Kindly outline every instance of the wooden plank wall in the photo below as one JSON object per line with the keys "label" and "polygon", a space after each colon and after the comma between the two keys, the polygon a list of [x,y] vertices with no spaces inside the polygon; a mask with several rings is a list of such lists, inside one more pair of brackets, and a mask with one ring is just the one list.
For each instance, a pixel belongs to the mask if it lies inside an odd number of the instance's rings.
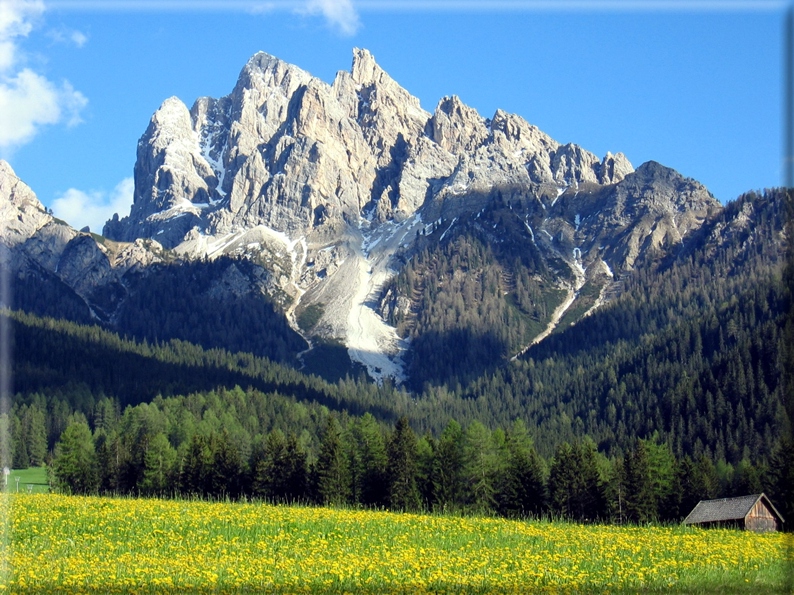
{"label": "wooden plank wall", "polygon": [[765,506],[762,500],[759,500],[753,507],[745,518],[745,529],[756,532],[765,532],[776,531],[779,529],[777,520],[773,513]]}

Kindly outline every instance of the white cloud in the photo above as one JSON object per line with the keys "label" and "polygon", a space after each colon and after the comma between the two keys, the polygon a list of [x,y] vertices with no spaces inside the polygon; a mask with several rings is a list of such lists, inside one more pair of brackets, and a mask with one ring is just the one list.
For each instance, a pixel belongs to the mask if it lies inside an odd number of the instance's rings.
{"label": "white cloud", "polygon": [[352,0],[307,0],[303,12],[313,15],[322,14],[332,26],[338,28],[341,33],[345,35],[354,35],[360,26],[359,16],[353,4]]}
{"label": "white cloud", "polygon": [[[44,4],[39,0],[0,0],[0,154],[5,154],[17,147],[31,141],[42,126],[64,122],[71,126],[80,123],[80,112],[87,104],[87,98],[65,81],[58,85],[33,70],[18,65],[24,56],[17,43],[33,30],[35,22],[44,12]],[[78,35],[70,40],[79,46],[87,40],[82,33],[74,32]]]}
{"label": "white cloud", "polygon": [[75,30],[70,33],[70,40],[79,48],[83,47],[88,40],[88,37],[80,31]]}
{"label": "white cloud", "polygon": [[24,69],[13,77],[0,77],[0,152],[4,152],[31,141],[41,126],[65,121],[71,126],[81,123],[79,112],[87,103],[87,99],[66,81],[59,87],[42,76],[29,69]]}
{"label": "white cloud", "polygon": [[33,28],[33,22],[44,12],[44,4],[39,0],[0,0],[0,73],[7,73],[16,63],[18,51],[16,39],[20,37],[26,37]]}
{"label": "white cloud", "polygon": [[79,229],[88,226],[92,232],[101,234],[105,222],[111,218],[117,212],[121,218],[129,213],[133,202],[134,182],[132,177],[122,180],[113,190],[110,194],[100,191],[85,192],[77,189],[71,188],[51,203],[51,207],[55,216],[68,222],[72,227]]}

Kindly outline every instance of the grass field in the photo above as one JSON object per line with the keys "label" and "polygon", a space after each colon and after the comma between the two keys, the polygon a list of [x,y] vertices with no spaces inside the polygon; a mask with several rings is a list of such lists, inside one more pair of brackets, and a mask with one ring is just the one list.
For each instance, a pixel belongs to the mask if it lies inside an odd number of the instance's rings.
{"label": "grass field", "polygon": [[458,593],[599,592],[773,593],[790,592],[787,571],[793,561],[792,536],[780,534],[759,535],[737,531],[684,528],[585,526],[562,523],[514,521],[243,504],[10,494],[0,500],[9,522],[2,559],[8,562],[0,593],[165,593]]}
{"label": "grass field", "polygon": [[[31,468],[19,470],[12,470],[8,478],[7,489],[9,493],[47,493],[49,492],[49,484],[45,467],[31,467]],[[15,480],[19,477],[19,483]]]}

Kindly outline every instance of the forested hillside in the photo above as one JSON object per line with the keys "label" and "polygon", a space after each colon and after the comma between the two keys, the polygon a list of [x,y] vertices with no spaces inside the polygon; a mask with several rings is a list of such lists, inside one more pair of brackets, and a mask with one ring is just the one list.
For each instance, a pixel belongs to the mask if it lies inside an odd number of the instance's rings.
{"label": "forested hillside", "polygon": [[[276,361],[293,362],[296,354],[306,348],[306,343],[289,325],[283,313],[258,286],[267,282],[265,270],[248,260],[224,256],[210,261],[175,261],[154,265],[144,272],[132,269],[123,276],[123,282],[112,286],[112,291],[120,295],[107,296],[105,300],[111,313],[103,323],[106,328],[125,336],[150,343],[165,342],[174,339],[188,341],[208,349],[217,348],[250,353]],[[40,269],[19,276],[13,284],[12,303],[27,312],[87,324],[99,322],[82,299],[54,275]]]}
{"label": "forested hillside", "polygon": [[501,423],[522,413],[536,426],[543,442],[589,435],[605,450],[621,449],[632,436],[646,436],[658,431],[679,455],[707,453],[735,462],[745,456],[766,456],[790,421],[785,412],[784,359],[787,347],[783,327],[791,308],[791,287],[784,283],[786,202],[792,199],[780,190],[761,195],[749,194],[728,205],[721,215],[707,224],[679,255],[625,276],[626,293],[573,327],[563,328],[529,351],[518,364],[503,367],[469,385],[458,394],[478,404],[479,415],[499,419]]}
{"label": "forested hillside", "polygon": [[[639,490],[628,486],[645,457],[664,465],[665,487],[639,518],[675,518],[693,498],[762,488],[785,496],[785,471],[790,468],[790,395],[792,362],[792,268],[787,265],[791,193],[771,191],[743,196],[707,223],[676,252],[651,259],[620,279],[622,294],[572,326],[566,323],[516,361],[510,361],[511,345],[522,340],[524,325],[538,321],[545,288],[532,285],[528,271],[543,264],[508,257],[485,238],[463,233],[418,254],[393,284],[413,292],[422,308],[394,320],[405,333],[457,325],[470,334],[471,341],[448,340],[435,345],[437,361],[420,392],[408,393],[387,383],[379,387],[363,377],[330,383],[265,358],[163,338],[152,325],[153,341],[136,342],[104,329],[6,311],[14,327],[15,404],[10,419],[17,463],[50,461],[67,428],[78,424],[84,444],[90,442],[98,459],[90,488],[108,491],[180,491],[218,494],[230,489],[189,470],[229,456],[236,494],[323,500],[322,465],[331,465],[326,442],[337,435],[345,463],[343,499],[352,503],[389,505],[398,508],[453,506],[514,514],[505,494],[517,486],[510,477],[511,437],[521,432],[521,486],[533,486],[539,496],[521,512],[553,511],[577,518],[614,517],[614,489]],[[598,492],[581,494],[580,513],[564,508],[556,481],[582,461],[582,470],[596,468]],[[417,484],[403,500],[389,500],[387,479],[406,459]],[[361,453],[360,423],[387,445],[399,439],[410,455]],[[273,487],[272,466],[298,460],[297,488]],[[451,469],[446,455],[470,460],[455,488],[430,475]],[[477,307],[455,311],[454,300],[471,292]],[[417,348],[429,351],[412,365],[417,372],[434,351],[416,336]],[[356,484],[367,472],[381,478],[375,487]],[[368,457],[377,458],[377,472],[355,467]],[[156,458],[163,474],[154,484],[150,467]],[[491,328],[496,344],[474,340]],[[267,458],[284,449],[290,454],[276,463]],[[485,464],[475,482],[474,459]],[[664,499],[687,492],[682,501]]]}
{"label": "forested hillside", "polygon": [[[452,225],[437,226],[417,243],[420,248],[382,292],[388,321],[395,326],[400,334],[411,339],[407,370],[413,389],[421,391],[425,383],[454,385],[468,382],[502,364],[545,328],[565,293],[550,282],[547,262],[539,252],[519,215],[502,201],[496,199],[478,215],[460,219]],[[568,268],[563,261],[552,263],[563,272]]]}

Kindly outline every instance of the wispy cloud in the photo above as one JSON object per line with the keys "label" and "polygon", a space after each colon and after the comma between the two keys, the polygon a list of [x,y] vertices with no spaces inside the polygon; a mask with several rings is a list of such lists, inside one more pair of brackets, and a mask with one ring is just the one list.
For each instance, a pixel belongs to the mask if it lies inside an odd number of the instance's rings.
{"label": "wispy cloud", "polygon": [[65,44],[71,44],[81,49],[88,41],[88,37],[80,31],[63,28],[52,29],[47,32],[47,36],[56,43]]}
{"label": "wispy cloud", "polygon": [[360,26],[359,16],[351,0],[309,0],[301,11],[309,14],[322,15],[330,25],[337,29],[344,35],[354,35]]}
{"label": "wispy cloud", "polygon": [[122,216],[128,215],[133,202],[134,182],[132,177],[123,179],[110,193],[99,191],[93,191],[87,192],[71,188],[53,201],[51,207],[55,216],[66,221],[76,229],[81,229],[88,226],[92,232],[101,233],[105,222],[111,218],[115,212]]}
{"label": "wispy cloud", "polygon": [[240,11],[252,13],[290,12],[303,15],[322,17],[334,29],[345,35],[354,35],[360,26],[359,15],[354,0],[178,0],[50,0],[47,5],[55,9],[68,10],[161,12],[182,11],[216,11],[229,12]]}
{"label": "wispy cloud", "polygon": [[[24,66],[24,54],[18,45],[34,28],[44,11],[44,4],[37,0],[0,0],[0,155],[5,154],[33,139],[42,126],[64,122],[68,125],[74,125],[80,122],[80,113],[87,103],[87,98],[65,81],[58,86],[42,75]],[[81,40],[75,39],[75,44]]]}

